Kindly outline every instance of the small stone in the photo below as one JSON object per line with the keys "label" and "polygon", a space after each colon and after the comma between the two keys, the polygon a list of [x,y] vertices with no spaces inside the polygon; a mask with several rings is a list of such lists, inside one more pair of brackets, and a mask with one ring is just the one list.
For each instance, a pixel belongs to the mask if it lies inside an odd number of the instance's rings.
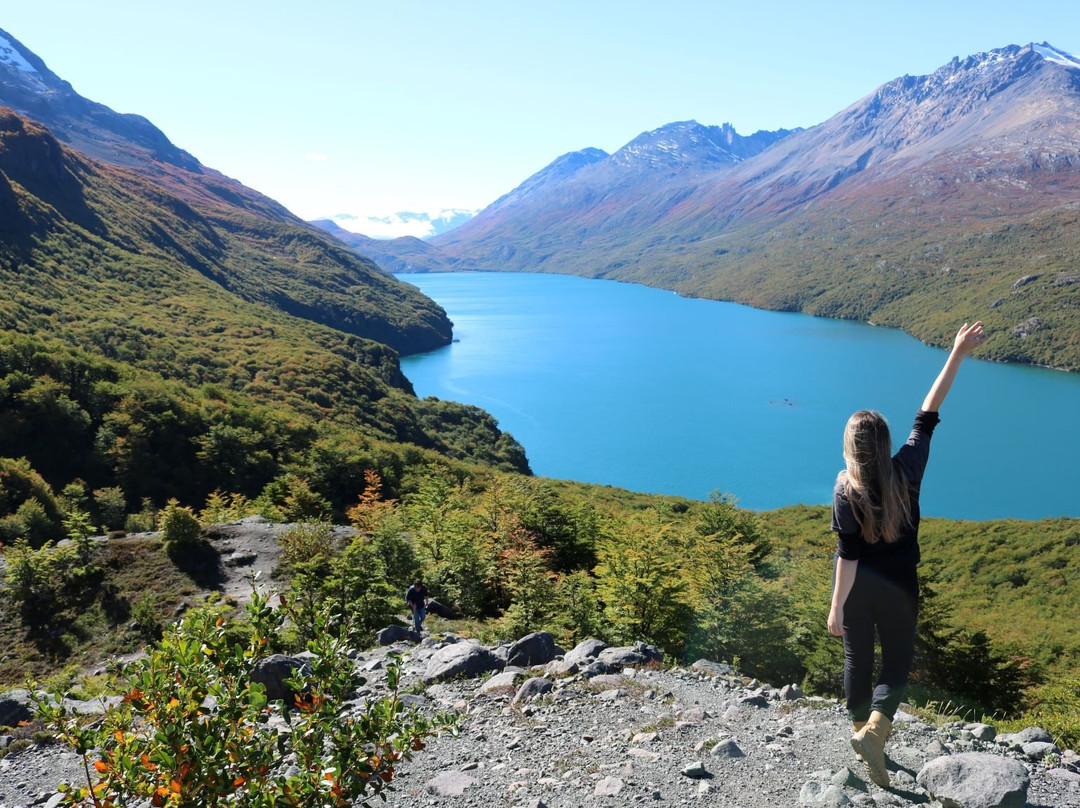
{"label": "small stone", "polygon": [[719,742],[712,748],[711,755],[715,757],[732,759],[745,757],[745,754],[733,739],[729,738]]}
{"label": "small stone", "polygon": [[624,781],[617,777],[610,776],[602,779],[595,785],[594,792],[594,796],[617,796],[622,790],[624,786]]}
{"label": "small stone", "polygon": [[439,797],[456,796],[463,794],[465,790],[471,786],[478,784],[478,780],[462,772],[449,771],[440,773],[428,781],[425,785],[425,790],[429,793]]}
{"label": "small stone", "polygon": [[692,779],[704,779],[712,776],[707,770],[703,761],[695,761],[685,766],[681,771],[682,775]]}

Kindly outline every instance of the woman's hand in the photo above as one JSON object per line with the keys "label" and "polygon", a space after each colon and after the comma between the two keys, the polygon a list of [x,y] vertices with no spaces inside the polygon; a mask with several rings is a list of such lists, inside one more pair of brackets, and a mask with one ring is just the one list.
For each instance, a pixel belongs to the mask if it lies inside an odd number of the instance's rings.
{"label": "woman's hand", "polygon": [[828,620],[828,630],[830,634],[837,636],[843,636],[845,632],[843,626],[843,607],[837,607],[835,606],[830,609]]}
{"label": "woman's hand", "polygon": [[954,339],[954,345],[945,364],[924,400],[921,410],[928,412],[937,412],[944,401],[956,376],[958,370],[964,359],[973,349],[984,341],[985,337],[982,321],[978,321],[971,325],[965,324],[960,329]]}
{"label": "woman's hand", "polygon": [[960,328],[954,340],[953,351],[961,356],[967,356],[971,351],[985,340],[985,335],[982,322],[978,321],[970,326],[966,323]]}

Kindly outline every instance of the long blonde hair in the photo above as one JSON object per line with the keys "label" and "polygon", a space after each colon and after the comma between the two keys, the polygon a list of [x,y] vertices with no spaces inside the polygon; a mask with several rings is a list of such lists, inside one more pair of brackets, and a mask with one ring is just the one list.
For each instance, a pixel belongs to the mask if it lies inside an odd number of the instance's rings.
{"label": "long blonde hair", "polygon": [[875,544],[880,540],[890,543],[897,541],[902,526],[910,524],[910,500],[907,482],[893,465],[891,437],[886,419],[878,411],[860,410],[850,417],[844,431],[843,452],[847,469],[840,476],[844,483],[844,491],[863,536],[868,543]]}

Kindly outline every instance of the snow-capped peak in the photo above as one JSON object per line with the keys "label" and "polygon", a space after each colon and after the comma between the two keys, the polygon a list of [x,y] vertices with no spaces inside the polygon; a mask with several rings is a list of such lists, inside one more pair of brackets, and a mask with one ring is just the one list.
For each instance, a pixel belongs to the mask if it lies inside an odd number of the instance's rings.
{"label": "snow-capped peak", "polygon": [[1046,42],[1039,44],[1032,44],[1032,49],[1048,61],[1076,69],[1080,69],[1080,58],[1051,46]]}
{"label": "snow-capped peak", "polygon": [[12,44],[7,38],[0,34],[0,64],[6,64],[25,72],[32,73],[38,72]]}

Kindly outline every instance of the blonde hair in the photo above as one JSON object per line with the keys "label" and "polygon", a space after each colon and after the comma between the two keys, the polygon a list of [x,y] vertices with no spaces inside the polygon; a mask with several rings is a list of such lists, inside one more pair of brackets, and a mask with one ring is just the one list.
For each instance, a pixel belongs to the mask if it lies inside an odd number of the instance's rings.
{"label": "blonde hair", "polygon": [[846,468],[840,475],[844,483],[844,493],[851,505],[853,514],[861,529],[862,537],[871,545],[881,540],[890,544],[898,540],[901,527],[910,524],[910,500],[907,482],[892,463],[892,443],[886,419],[877,411],[861,410],[850,416],[844,431],[843,450]]}

